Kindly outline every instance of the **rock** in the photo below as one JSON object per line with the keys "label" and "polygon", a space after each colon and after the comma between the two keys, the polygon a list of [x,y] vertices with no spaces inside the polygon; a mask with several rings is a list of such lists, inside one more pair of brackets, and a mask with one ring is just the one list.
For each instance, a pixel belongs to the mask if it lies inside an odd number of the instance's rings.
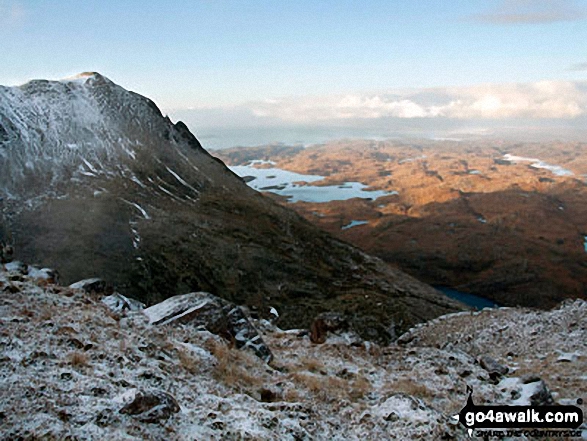
{"label": "rock", "polygon": [[261,403],[262,402],[273,402],[278,401],[279,397],[279,394],[272,390],[267,388],[262,388],[258,390],[259,394]]}
{"label": "rock", "polygon": [[383,326],[380,320],[372,316],[360,316],[358,317],[353,317],[350,323],[351,328],[357,335],[356,342],[364,341],[370,341],[382,345],[388,345],[396,335],[395,328],[393,324],[387,327]]}
{"label": "rock", "polygon": [[27,271],[29,277],[38,281],[45,281],[46,283],[55,284],[58,282],[58,272],[50,268],[40,268],[33,266],[28,266]]}
{"label": "rock", "polygon": [[211,332],[235,343],[236,347],[240,349],[245,348],[251,349],[255,354],[266,362],[270,362],[272,358],[271,352],[262,339],[257,330],[247,317],[241,308],[232,303],[205,292],[196,292],[170,298],[160,303],[145,309],[144,313],[149,319],[150,324],[155,325],[182,324],[189,324],[195,327],[202,326]]}
{"label": "rock", "polygon": [[494,382],[498,382],[500,377],[508,373],[509,368],[499,363],[494,359],[488,356],[479,356],[478,361],[481,367],[486,370],[489,374],[490,379]]}
{"label": "rock", "polygon": [[529,399],[532,406],[538,406],[551,405],[555,402],[550,391],[543,380],[539,380],[529,384],[534,385],[534,390]]}
{"label": "rock", "polygon": [[352,328],[349,322],[342,314],[335,312],[326,312],[318,315],[312,323],[310,330],[310,339],[312,343],[321,344],[327,340],[328,334],[333,334],[344,337],[347,342],[351,344],[360,342],[362,340]]}
{"label": "rock", "polygon": [[24,275],[28,274],[28,266],[22,262],[20,261],[11,261],[13,262],[6,263],[4,266],[6,270],[6,271],[11,272],[18,273]]}
{"label": "rock", "polygon": [[94,294],[112,294],[107,292],[108,291],[108,287],[105,281],[99,278],[91,278],[87,279],[84,279],[69,285],[69,288],[76,289],[81,289],[87,293]]}
{"label": "rock", "polygon": [[136,300],[126,297],[119,293],[115,293],[105,297],[101,300],[109,309],[116,313],[122,313],[125,311],[137,311],[141,310],[145,308],[144,304]]}
{"label": "rock", "polygon": [[169,419],[171,415],[180,411],[180,407],[174,397],[167,393],[162,391],[152,390],[154,391],[138,391],[132,401],[121,408],[119,413],[131,415],[141,421],[149,423],[155,423]]}
{"label": "rock", "polygon": [[248,319],[241,308],[235,305],[228,304],[223,309],[228,319],[228,332],[234,340],[238,349],[247,348],[252,349],[255,354],[266,362],[270,362],[272,358],[272,353],[264,342],[256,329]]}
{"label": "rock", "polygon": [[11,262],[14,252],[13,247],[0,241],[0,263],[2,264]]}

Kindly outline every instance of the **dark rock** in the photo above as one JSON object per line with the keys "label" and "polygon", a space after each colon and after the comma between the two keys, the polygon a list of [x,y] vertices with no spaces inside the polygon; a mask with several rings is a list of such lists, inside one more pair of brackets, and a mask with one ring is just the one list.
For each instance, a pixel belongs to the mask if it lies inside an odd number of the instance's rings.
{"label": "dark rock", "polygon": [[279,396],[279,394],[274,391],[270,389],[265,388],[261,388],[259,391],[260,399],[261,402],[273,402],[278,400]]}
{"label": "dark rock", "polygon": [[81,280],[70,285],[69,284],[69,288],[76,289],[80,289],[90,294],[112,294],[107,292],[108,291],[108,287],[105,281],[99,278],[91,278],[87,279]]}
{"label": "dark rock", "polygon": [[12,293],[13,294],[21,291],[21,289],[15,285],[11,284],[7,284],[3,289],[4,292]]}
{"label": "dark rock", "polygon": [[175,413],[180,412],[180,407],[175,398],[166,392],[153,390],[155,391],[138,391],[135,396],[132,402],[128,403],[120,409],[119,413],[131,415],[141,421],[149,423],[156,423],[170,418]]}
{"label": "dark rock", "polygon": [[145,308],[144,304],[136,300],[126,297],[119,293],[116,292],[112,294],[103,298],[102,301],[108,308],[114,312],[119,314],[123,313],[127,311],[136,311],[141,310]]}
{"label": "dark rock", "polygon": [[312,323],[310,330],[310,339],[312,343],[321,344],[325,342],[329,332],[343,332],[348,331],[350,327],[348,322],[341,314],[334,312],[326,312],[317,316]]}
{"label": "dark rock", "polygon": [[457,374],[462,378],[465,378],[471,375],[472,373],[472,371],[467,369],[465,369],[461,371]]}
{"label": "dark rock", "polygon": [[272,358],[271,352],[262,339],[257,330],[246,316],[241,308],[232,303],[205,292],[198,292],[173,297],[144,310],[145,315],[149,318],[150,323],[154,325],[183,324],[189,324],[195,327],[203,326],[206,330],[235,343],[236,347],[240,349],[246,348],[252,350],[255,354],[266,362],[270,362]]}
{"label": "dark rock", "polygon": [[4,264],[6,271],[16,273],[23,275],[26,275],[28,272],[28,266],[22,262],[20,261],[14,261]]}
{"label": "dark rock", "polygon": [[272,353],[264,342],[256,329],[248,319],[241,308],[235,305],[230,304],[223,307],[223,312],[226,314],[228,327],[227,330],[236,344],[238,349],[249,348],[260,358],[269,363],[272,359]]}
{"label": "dark rock", "polygon": [[484,369],[490,374],[490,379],[492,376],[496,377],[500,377],[504,375],[509,371],[508,367],[501,364],[494,359],[488,356],[480,356],[478,359],[480,366]]}
{"label": "dark rock", "polygon": [[530,405],[535,406],[539,406],[552,405],[554,401],[550,391],[543,380],[540,380],[533,383],[528,383],[534,385],[535,387],[534,391],[530,397]]}
{"label": "dark rock", "polygon": [[49,268],[39,268],[35,266],[28,266],[27,271],[29,277],[38,281],[43,281],[50,284],[55,284],[59,282],[59,277],[57,271],[53,269]]}
{"label": "dark rock", "polygon": [[107,392],[106,389],[99,387],[95,387],[90,390],[90,391],[92,395],[96,397],[100,397],[105,396]]}
{"label": "dark rock", "polygon": [[14,252],[13,247],[5,243],[0,241],[0,264],[11,262],[13,257]]}
{"label": "dark rock", "polygon": [[520,380],[522,383],[523,384],[528,384],[540,381],[542,381],[540,377],[534,374],[528,374],[521,377]]}

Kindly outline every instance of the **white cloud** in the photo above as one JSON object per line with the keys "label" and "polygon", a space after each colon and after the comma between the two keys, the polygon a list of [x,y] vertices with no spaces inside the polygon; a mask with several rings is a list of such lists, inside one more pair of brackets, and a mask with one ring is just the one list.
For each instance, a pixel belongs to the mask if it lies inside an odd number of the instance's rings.
{"label": "white cloud", "polygon": [[587,83],[564,81],[544,81],[530,84],[484,85],[473,87],[413,90],[402,92],[371,94],[355,94],[293,98],[250,103],[244,107],[249,108],[252,114],[258,117],[278,119],[285,122],[302,123],[337,120],[391,118],[427,118],[440,117],[462,119],[494,119],[511,118],[550,119],[573,118],[587,114]]}

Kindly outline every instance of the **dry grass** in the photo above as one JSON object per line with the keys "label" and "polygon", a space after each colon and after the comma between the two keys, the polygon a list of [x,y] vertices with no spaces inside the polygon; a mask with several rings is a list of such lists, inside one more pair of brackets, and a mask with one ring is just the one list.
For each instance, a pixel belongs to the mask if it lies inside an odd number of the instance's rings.
{"label": "dry grass", "polygon": [[309,392],[316,398],[326,402],[334,400],[338,400],[350,397],[349,391],[349,384],[344,380],[335,377],[302,372],[295,372],[290,375],[290,378],[296,385],[301,387]]}
{"label": "dry grass", "polygon": [[300,359],[300,363],[301,367],[310,372],[317,373],[324,370],[324,365],[322,362],[315,358],[307,357],[302,357],[304,358]]}
{"label": "dry grass", "polygon": [[121,353],[125,353],[127,348],[127,346],[126,339],[122,338],[119,341],[119,349]]}
{"label": "dry grass", "polygon": [[191,354],[189,350],[185,349],[179,349],[177,353],[180,364],[186,371],[192,374],[196,374],[200,372],[198,360]]}
{"label": "dry grass", "polygon": [[364,398],[372,389],[372,385],[366,378],[361,375],[356,377],[350,384],[349,396],[352,400],[356,400]]}
{"label": "dry grass", "polygon": [[432,393],[425,385],[418,383],[411,379],[406,378],[402,378],[391,383],[386,387],[395,392],[403,392],[409,395],[420,398],[424,398],[429,399],[433,397]]}
{"label": "dry grass", "polygon": [[74,352],[69,353],[67,357],[70,364],[75,367],[84,367],[88,365],[88,357],[86,353],[78,351],[74,351]]}
{"label": "dry grass", "polygon": [[223,343],[211,341],[208,345],[211,353],[216,358],[217,362],[213,375],[215,379],[230,387],[236,388],[240,390],[250,391],[263,383],[263,380],[260,375],[255,375],[254,373],[263,371],[262,361],[252,354],[247,352],[238,350]]}

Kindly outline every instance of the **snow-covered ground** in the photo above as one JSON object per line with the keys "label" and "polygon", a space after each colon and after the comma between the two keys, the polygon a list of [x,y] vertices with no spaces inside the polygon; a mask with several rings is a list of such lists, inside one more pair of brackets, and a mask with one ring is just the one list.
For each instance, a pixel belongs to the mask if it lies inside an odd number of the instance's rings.
{"label": "snow-covered ground", "polygon": [[[342,338],[331,338],[323,345],[312,345],[305,330],[282,331],[267,321],[254,322],[275,356],[270,365],[248,352],[235,349],[219,337],[188,325],[154,326],[142,312],[113,313],[99,298],[79,290],[50,284],[47,278],[36,279],[22,274],[15,264],[10,272],[0,269],[0,348],[0,432],[3,439],[190,439],[312,440],[317,439],[467,439],[466,433],[451,417],[465,405],[467,384],[473,387],[475,401],[495,404],[528,401],[533,386],[523,376],[540,376],[552,390],[554,399],[567,402],[586,395],[587,303],[578,300],[548,312],[507,308],[446,316],[412,330],[401,339],[402,344],[380,347],[371,343],[350,344]],[[152,423],[124,411],[139,392],[171,395],[178,403],[180,411]],[[480,356],[492,356],[511,371],[496,384],[477,361]]]}

